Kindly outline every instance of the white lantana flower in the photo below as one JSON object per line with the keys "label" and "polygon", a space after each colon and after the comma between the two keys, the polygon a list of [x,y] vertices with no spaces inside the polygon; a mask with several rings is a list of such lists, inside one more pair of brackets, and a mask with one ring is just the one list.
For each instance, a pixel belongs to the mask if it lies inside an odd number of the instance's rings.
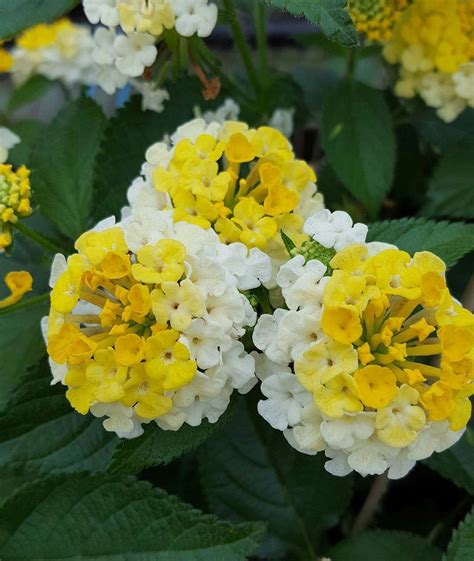
{"label": "white lantana flower", "polygon": [[4,164],[7,160],[9,151],[11,149],[15,146],[20,143],[21,140],[19,136],[6,127],[0,127],[0,164]]}
{"label": "white lantana flower", "polygon": [[253,334],[253,341],[255,345],[259,350],[264,351],[267,357],[274,362],[279,363],[290,363],[290,357],[289,352],[282,351],[279,346],[275,335],[278,331],[278,327],[280,323],[284,318],[288,312],[282,309],[276,309],[273,315],[265,314],[261,315],[255,328]]}
{"label": "white lantana flower", "polygon": [[266,378],[261,385],[261,390],[263,394],[267,399],[259,401],[258,406],[258,411],[263,418],[275,429],[282,431],[300,422],[303,414],[303,407],[312,401],[312,397],[301,385],[294,374],[286,367],[281,367],[277,373]]}
{"label": "white lantana flower", "polygon": [[132,77],[137,77],[143,74],[145,68],[151,66],[155,61],[157,54],[157,49],[155,45],[155,38],[151,35],[147,33],[142,33],[134,32],[127,35],[123,35],[117,36],[114,42],[114,48],[116,55],[116,59],[115,63],[117,68],[122,74]]}
{"label": "white lantana flower", "polygon": [[119,15],[117,7],[118,0],[83,0],[82,3],[85,14],[90,23],[95,24],[101,23],[109,27],[115,27],[119,25]]}
{"label": "white lantana flower", "polygon": [[268,125],[278,130],[285,136],[290,139],[294,131],[294,117],[295,109],[293,108],[283,109],[285,108],[277,108],[272,115],[270,119]]}
{"label": "white lantana flower", "polygon": [[201,37],[206,37],[211,34],[217,22],[218,11],[216,5],[212,4],[208,4],[208,0],[174,0],[173,4],[173,8],[176,17],[175,26],[176,31],[181,35],[185,37],[190,37],[195,34]]}
{"label": "white lantana flower", "polygon": [[201,114],[201,111],[199,107],[194,107],[194,113],[197,118],[202,118],[205,122],[210,123],[214,122],[223,123],[228,120],[233,121],[238,120],[240,112],[240,106],[231,98],[227,98],[222,105],[213,111],[207,111]]}
{"label": "white lantana flower", "polygon": [[352,219],[349,214],[343,211],[336,211],[332,213],[328,209],[324,209],[307,219],[304,225],[304,231],[316,241],[326,248],[333,248],[338,251],[349,245],[364,243],[367,235],[368,229],[367,225],[360,223],[353,224]]}

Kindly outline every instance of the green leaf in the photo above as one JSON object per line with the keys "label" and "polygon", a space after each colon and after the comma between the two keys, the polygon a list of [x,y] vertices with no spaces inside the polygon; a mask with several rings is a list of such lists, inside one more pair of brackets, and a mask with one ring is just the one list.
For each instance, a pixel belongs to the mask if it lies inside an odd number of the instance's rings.
{"label": "green leaf", "polygon": [[78,4],[80,0],[13,0],[0,0],[0,39],[7,39],[29,27],[42,22],[49,22],[59,17],[70,10]]}
{"label": "green leaf", "polygon": [[238,400],[234,399],[226,412],[217,422],[212,424],[205,420],[198,427],[192,427],[186,424],[177,431],[165,431],[154,425],[146,425],[144,434],[140,437],[128,440],[121,440],[118,445],[109,468],[109,472],[114,474],[137,473],[148,467],[169,463],[184,454],[198,447],[223,426],[235,412]]}
{"label": "green leaf", "polygon": [[[32,183],[35,199],[40,205],[41,212],[54,223],[63,234],[74,240],[87,228],[91,212],[95,163],[107,121],[99,107],[91,99],[81,98],[67,105],[52,123],[46,127],[35,145],[31,159],[32,175]],[[110,182],[109,189],[113,189],[114,185]]]}
{"label": "green leaf", "polygon": [[30,367],[36,363],[44,352],[44,345],[40,329],[40,319],[47,314],[49,306],[47,300],[39,302],[22,308],[2,311],[0,315],[0,363],[2,367],[2,372],[0,378],[0,409],[4,406],[13,390]]}
{"label": "green leaf", "polygon": [[307,456],[293,450],[278,431],[274,430],[255,414],[241,410],[221,432],[209,441],[199,451],[201,483],[212,511],[218,515],[236,522],[251,520],[262,520],[268,523],[268,535],[260,554],[271,559],[290,553],[300,555],[302,559],[316,559],[316,550],[323,530],[335,525],[349,504],[352,493],[352,477],[336,478],[324,470],[324,455]]}
{"label": "green leaf", "polygon": [[468,108],[452,123],[446,123],[439,118],[434,109],[428,108],[421,101],[417,104],[419,108],[411,117],[411,121],[419,130],[422,137],[429,143],[439,150],[445,151],[458,145],[468,145],[472,147],[474,144],[474,109]]}
{"label": "green leaf", "polygon": [[439,473],[443,477],[451,481],[474,496],[474,432],[472,428],[468,428],[460,441],[456,445],[441,453],[432,455],[425,463],[432,469]]}
{"label": "green leaf", "polygon": [[139,175],[141,167],[145,159],[145,152],[149,146],[162,140],[165,134],[172,134],[177,127],[193,117],[193,106],[203,105],[200,82],[194,78],[182,78],[166,87],[170,95],[170,101],[166,102],[164,111],[160,114],[149,111],[142,111],[140,97],[136,96],[124,107],[110,123],[101,147],[95,187],[95,206],[93,210],[94,219],[99,220],[113,214],[119,217],[121,208],[127,203],[126,193],[133,179]]}
{"label": "green leaf", "polygon": [[441,552],[431,545],[422,537],[406,532],[377,530],[364,532],[355,535],[342,541],[333,548],[329,555],[332,561],[419,561],[423,560],[430,561],[441,561]]}
{"label": "green leaf", "polygon": [[450,223],[446,221],[437,222],[420,218],[404,218],[399,220],[377,222],[369,226],[368,241],[377,241],[395,244],[401,249],[411,254],[420,251],[431,251],[445,261],[448,267],[452,266],[462,257],[474,249],[474,224]]}
{"label": "green leaf", "polygon": [[445,561],[472,561],[474,558],[474,508],[459,525],[457,529],[453,533],[452,538],[448,546],[447,552],[443,559]]}
{"label": "green leaf", "polygon": [[31,154],[34,146],[42,133],[45,125],[39,121],[29,120],[17,122],[11,125],[10,129],[20,137],[21,142],[10,150],[8,159],[10,163],[17,167],[24,165],[29,166]]}
{"label": "green leaf", "polygon": [[474,219],[474,160],[472,156],[472,148],[463,147],[454,149],[443,156],[438,165],[430,182],[426,202],[422,209],[421,213],[427,216]]}
{"label": "green leaf", "polygon": [[115,561],[243,561],[255,550],[262,533],[262,526],[253,524],[233,526],[210,515],[205,515],[146,482],[137,482],[130,479],[120,480],[82,474],[73,476],[59,476],[36,482],[23,487],[0,506],[0,558],[10,561],[43,561],[47,559],[58,561],[96,561],[100,559]]}
{"label": "green leaf", "polygon": [[391,186],[394,174],[396,145],[391,114],[382,93],[372,88],[356,82],[344,82],[329,92],[324,101],[321,126],[322,144],[331,165],[340,179],[356,198],[363,202],[372,217],[376,214]]}
{"label": "green leaf", "polygon": [[315,25],[321,28],[321,30],[327,37],[348,47],[356,47],[359,43],[358,35],[346,8],[346,0],[265,0],[266,3],[275,9],[285,10],[296,16],[303,16]]}
{"label": "green leaf", "polygon": [[13,469],[19,473],[27,472],[48,474],[60,472],[89,471],[105,471],[118,439],[113,435],[105,431],[100,420],[91,415],[83,416],[74,411],[65,398],[66,388],[60,384],[51,386],[51,373],[47,361],[42,361],[39,366],[31,369],[24,377],[4,412],[0,417],[0,470]]}
{"label": "green leaf", "polygon": [[53,83],[45,77],[38,74],[33,76],[26,82],[14,90],[13,91],[8,104],[8,110],[13,111],[25,105],[33,102],[46,93]]}

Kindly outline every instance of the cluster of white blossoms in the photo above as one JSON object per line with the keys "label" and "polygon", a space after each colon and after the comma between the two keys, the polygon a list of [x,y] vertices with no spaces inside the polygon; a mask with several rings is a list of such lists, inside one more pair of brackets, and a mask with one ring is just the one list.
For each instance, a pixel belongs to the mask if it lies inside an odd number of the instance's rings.
{"label": "cluster of white blossoms", "polygon": [[89,27],[75,24],[64,18],[52,24],[39,24],[27,30],[18,36],[9,56],[9,64],[2,70],[10,72],[15,83],[21,85],[34,75],[41,75],[52,80],[58,80],[70,87],[76,85],[87,85],[96,83],[98,70],[93,60],[94,41]]}
{"label": "cluster of white blossoms", "polygon": [[244,292],[258,287],[270,278],[270,259],[258,249],[249,250],[241,244],[222,245],[214,231],[184,222],[174,223],[172,212],[135,208],[119,224],[109,218],[76,240],[76,252],[66,260],[61,254],[56,257],[51,274],[51,310],[43,325],[54,381],[67,385],[66,397],[79,413],[105,417],[104,428],[126,438],[133,438],[143,433],[142,424],[154,421],[164,430],[177,430],[185,423],[195,427],[205,419],[214,424],[228,407],[232,392],[247,393],[256,383],[254,358],[246,352],[240,339],[256,321],[256,314]]}
{"label": "cluster of white blossoms", "polygon": [[[106,92],[111,93],[122,87],[132,78],[138,78],[155,63],[158,53],[157,45],[167,31],[174,29],[179,36],[188,37],[195,35],[202,37],[208,37],[216,26],[218,11],[216,5],[204,0],[83,0],[83,7],[88,20],[93,24],[103,24],[95,30],[93,38],[95,44],[92,55],[98,69],[97,82]],[[139,84],[138,88],[144,97],[144,108],[155,110],[160,107],[167,94],[162,89],[154,87],[150,82],[145,85]]]}
{"label": "cluster of white blossoms", "polygon": [[443,262],[428,251],[411,256],[393,246],[376,242],[366,243],[367,226],[354,224],[347,213],[323,210],[306,221],[305,229],[315,243],[302,254],[298,253],[280,268],[277,278],[285,306],[260,317],[253,333],[254,344],[264,354],[254,354],[264,399],[258,403],[258,411],[272,427],[283,432],[288,442],[301,453],[314,454],[324,451],[327,458],[326,469],[334,475],[343,476],[354,470],[363,475],[380,474],[388,470],[388,476],[394,479],[402,477],[420,460],[449,447],[459,439],[470,416],[473,373],[474,317],[451,297],[445,283]]}

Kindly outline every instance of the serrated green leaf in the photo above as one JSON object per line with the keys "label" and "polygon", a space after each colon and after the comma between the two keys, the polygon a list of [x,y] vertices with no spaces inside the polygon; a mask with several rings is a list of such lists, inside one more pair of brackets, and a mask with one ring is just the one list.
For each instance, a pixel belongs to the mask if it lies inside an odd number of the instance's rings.
{"label": "serrated green leaf", "polygon": [[36,100],[44,94],[46,93],[53,83],[42,75],[37,74],[33,76],[22,85],[13,90],[12,94],[8,103],[8,110],[13,111],[23,106]]}
{"label": "serrated green leaf", "polygon": [[407,532],[377,530],[364,532],[355,535],[342,541],[331,550],[329,554],[332,561],[427,561],[441,561],[441,552],[421,537]]}
{"label": "serrated green leaf", "polygon": [[474,508],[459,525],[457,529],[453,533],[452,538],[448,546],[447,552],[443,558],[443,561],[472,561],[474,558]]}
{"label": "serrated green leaf", "polygon": [[204,103],[202,99],[200,82],[194,78],[182,78],[166,87],[170,95],[170,101],[166,102],[164,111],[159,113],[141,110],[141,99],[137,95],[124,107],[110,123],[101,147],[95,187],[95,205],[93,212],[96,221],[114,214],[119,217],[121,208],[127,203],[126,193],[133,179],[139,175],[141,167],[145,159],[145,152],[149,146],[162,140],[165,134],[172,134],[178,126],[193,118],[193,107]]}
{"label": "serrated green leaf", "polygon": [[375,216],[391,186],[394,174],[396,145],[391,114],[382,93],[372,88],[356,82],[344,82],[328,93],[324,101],[321,126],[322,144],[329,162],[340,179],[356,198],[363,202],[370,214]]}
{"label": "serrated green leaf", "polygon": [[177,431],[163,431],[154,424],[146,426],[144,434],[140,437],[133,439],[120,441],[115,452],[108,471],[114,474],[137,473],[148,467],[169,463],[184,454],[198,447],[215,433],[223,427],[235,412],[238,400],[234,399],[225,413],[217,422],[212,424],[205,420],[198,427],[192,427],[186,424]]}
{"label": "serrated green leaf", "polygon": [[243,561],[256,549],[263,527],[254,524],[232,525],[209,515],[205,515],[148,483],[125,479],[121,480],[81,474],[73,476],[60,476],[38,481],[22,488],[0,505],[0,558],[10,561],[43,561],[47,559],[57,561],[96,561],[100,559],[116,561]]}
{"label": "serrated green leaf", "polygon": [[335,478],[324,470],[324,457],[318,455],[313,457],[304,455],[293,450],[278,431],[274,430],[255,414],[241,410],[220,433],[206,443],[199,452],[201,483],[212,511],[218,515],[236,522],[251,520],[265,520],[268,524],[268,535],[260,552],[262,556],[273,559],[289,553],[300,555],[302,559],[316,559],[317,546],[323,530],[336,524],[349,503],[352,495],[352,478]]}
{"label": "serrated green leaf", "polygon": [[323,33],[330,39],[338,42],[348,47],[356,47],[359,43],[359,38],[352,21],[346,8],[346,0],[263,0],[273,8],[287,11],[295,16],[303,16],[309,21],[320,28]]}
{"label": "serrated green leaf", "polygon": [[78,4],[80,0],[0,0],[0,39],[7,39],[29,27],[41,22],[47,22],[52,21],[70,10]]}
{"label": "serrated green leaf", "polygon": [[[39,204],[42,214],[52,221],[65,236],[75,240],[87,227],[90,219],[94,177],[94,167],[107,121],[99,107],[90,99],[80,98],[65,107],[51,124],[46,127],[34,147],[31,159],[32,175],[32,183],[35,199]],[[110,191],[114,188],[113,184],[109,184]]]}
{"label": "serrated green leaf", "polygon": [[74,411],[65,398],[65,387],[60,384],[51,386],[51,375],[48,363],[44,361],[38,366],[30,370],[24,377],[0,418],[0,469],[13,469],[18,473],[27,472],[45,474],[81,471],[105,471],[119,438],[105,431],[100,420],[91,415],[83,416]]}
{"label": "serrated green leaf", "polygon": [[474,160],[472,156],[472,148],[465,148],[458,148],[446,153],[440,161],[431,179],[426,197],[426,201],[421,212],[424,216],[474,219]]}
{"label": "serrated green leaf", "polygon": [[18,309],[4,310],[0,317],[0,363],[2,367],[2,372],[0,378],[0,408],[3,408],[9,398],[12,391],[17,385],[22,377],[32,365],[36,363],[44,352],[44,345],[40,329],[40,320],[47,313],[49,305],[46,299],[38,303]]}
{"label": "serrated green leaf", "polygon": [[379,241],[394,244],[411,254],[420,251],[431,251],[445,261],[448,267],[452,266],[466,254],[474,250],[474,224],[452,223],[445,221],[436,222],[422,218],[404,218],[399,220],[377,222],[369,226],[368,241]]}
{"label": "serrated green leaf", "polygon": [[450,480],[458,486],[464,489],[472,495],[474,495],[474,432],[472,428],[468,428],[462,438],[456,445],[445,451],[439,454],[434,454],[425,462],[429,467],[437,472],[443,477]]}

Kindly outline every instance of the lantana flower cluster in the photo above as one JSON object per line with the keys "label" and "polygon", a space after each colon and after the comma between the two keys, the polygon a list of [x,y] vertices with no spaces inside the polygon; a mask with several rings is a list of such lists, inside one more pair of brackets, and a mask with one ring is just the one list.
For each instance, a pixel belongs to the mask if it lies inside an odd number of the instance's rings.
{"label": "lantana flower cluster", "polygon": [[[79,413],[105,417],[104,428],[126,438],[136,437],[143,432],[142,424],[154,421],[163,429],[176,430],[184,424],[199,425],[204,418],[215,423],[228,407],[232,391],[247,393],[256,382],[254,360],[244,349],[241,339],[256,320],[256,314],[244,292],[255,288],[270,277],[270,259],[258,249],[249,250],[242,244],[222,245],[214,232],[186,222],[174,222],[171,211],[137,211],[116,225],[111,218],[77,239],[76,252],[67,259],[60,255],[55,258],[51,278],[51,308],[49,316],[43,323],[54,381],[67,385],[66,397]],[[147,233],[145,240],[138,234],[146,217]]]}
{"label": "lantana flower cluster", "polygon": [[[106,92],[111,93],[125,85],[131,79],[140,77],[157,61],[158,51],[157,46],[172,29],[179,36],[188,38],[192,36],[207,37],[212,33],[217,21],[218,11],[216,5],[205,0],[83,0],[83,7],[88,20],[93,24],[102,24],[94,33],[95,47],[93,53],[93,58],[99,69],[97,82]],[[144,108],[157,109],[167,97],[166,91],[155,87],[151,81],[134,81],[133,84],[144,97]]]}
{"label": "lantana flower cluster", "polygon": [[51,24],[42,23],[28,29],[17,37],[2,71],[9,71],[15,83],[21,85],[34,75],[41,75],[52,80],[58,80],[68,86],[96,84],[98,69],[93,60],[94,41],[89,27],[72,23],[69,19],[63,18]]}
{"label": "lantana flower cluster", "polygon": [[377,42],[383,42],[391,39],[394,26],[399,19],[409,0],[348,0],[348,6],[349,12],[358,32],[366,36],[369,40]]}
{"label": "lantana flower cluster", "polygon": [[12,226],[17,223],[20,218],[26,218],[32,214],[31,199],[30,170],[22,166],[15,171],[11,165],[7,164],[0,164],[0,252],[4,252],[13,242]]}
{"label": "lantana flower cluster", "polygon": [[415,0],[405,10],[394,28],[392,37],[384,46],[383,55],[390,64],[398,64],[400,74],[395,86],[395,92],[399,97],[410,98],[419,95],[429,107],[436,108],[438,116],[446,122],[451,122],[467,107],[474,107],[474,0]]}
{"label": "lantana flower cluster", "polygon": [[365,243],[366,226],[354,224],[347,213],[323,211],[306,221],[305,229],[313,238],[313,256],[297,254],[280,268],[277,278],[286,306],[260,317],[253,335],[254,344],[265,354],[257,358],[261,389],[266,399],[259,402],[258,411],[275,429],[283,431],[289,443],[302,452],[312,455],[323,450],[328,458],[326,469],[333,474],[342,476],[354,470],[364,475],[387,472],[390,478],[401,478],[420,460],[447,448],[459,439],[471,415],[470,395],[474,392],[473,380],[474,316],[453,299],[446,285],[444,262],[429,252],[417,252],[413,257],[393,246],[377,243]]}
{"label": "lantana flower cluster", "polygon": [[280,233],[281,229],[291,235],[298,247],[310,238],[303,232],[304,219],[323,207],[322,197],[317,193],[315,173],[308,164],[295,158],[291,145],[282,133],[270,127],[250,128],[243,122],[206,123],[203,119],[197,119],[180,127],[171,138],[171,143],[157,143],[148,150],[142,176],[135,181],[128,193],[132,208],[173,208],[174,221],[184,221],[217,232],[222,243],[229,244],[239,242],[250,248],[259,248],[271,257],[275,268],[286,259],[286,252]]}

